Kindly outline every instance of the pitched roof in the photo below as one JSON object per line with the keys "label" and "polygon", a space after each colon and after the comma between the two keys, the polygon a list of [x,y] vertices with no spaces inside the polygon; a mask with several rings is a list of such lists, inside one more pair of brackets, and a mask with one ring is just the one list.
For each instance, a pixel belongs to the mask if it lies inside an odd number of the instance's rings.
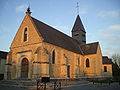
{"label": "pitched roof", "polygon": [[85,55],[92,54],[96,54],[97,52],[97,48],[99,43],[97,42],[93,42],[95,43],[84,44],[80,46],[84,54]]}
{"label": "pitched roof", "polygon": [[44,23],[32,17],[31,17],[40,34],[41,34],[44,40],[44,42],[50,43],[57,46],[61,47],[70,51],[80,54],[82,54],[82,52],[79,45],[76,40],[69,36],[59,31]]}
{"label": "pitched roof", "polygon": [[6,59],[7,57],[8,52],[2,51],[0,51],[0,59]]}
{"label": "pitched roof", "polygon": [[106,56],[103,56],[102,59],[102,63],[105,64],[112,64],[112,60]]}
{"label": "pitched roof", "polygon": [[73,27],[72,32],[74,31],[78,31],[81,30],[85,32],[85,30],[81,20],[79,15],[78,15],[75,22]]}

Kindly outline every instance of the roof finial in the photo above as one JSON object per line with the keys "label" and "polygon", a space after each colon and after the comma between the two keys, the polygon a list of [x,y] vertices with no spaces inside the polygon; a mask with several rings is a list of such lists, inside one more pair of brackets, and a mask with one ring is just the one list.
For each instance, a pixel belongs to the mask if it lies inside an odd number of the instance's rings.
{"label": "roof finial", "polygon": [[29,15],[31,14],[30,8],[30,4],[27,9],[27,10],[26,14],[30,14]]}
{"label": "roof finial", "polygon": [[78,15],[79,13],[79,3],[77,1],[77,7],[76,5]]}

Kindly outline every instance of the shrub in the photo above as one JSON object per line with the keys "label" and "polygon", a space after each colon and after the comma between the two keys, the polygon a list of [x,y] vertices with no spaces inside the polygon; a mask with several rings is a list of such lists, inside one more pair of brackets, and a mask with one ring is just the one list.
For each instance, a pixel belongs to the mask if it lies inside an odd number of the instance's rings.
{"label": "shrub", "polygon": [[0,80],[3,80],[4,78],[4,74],[0,74]]}

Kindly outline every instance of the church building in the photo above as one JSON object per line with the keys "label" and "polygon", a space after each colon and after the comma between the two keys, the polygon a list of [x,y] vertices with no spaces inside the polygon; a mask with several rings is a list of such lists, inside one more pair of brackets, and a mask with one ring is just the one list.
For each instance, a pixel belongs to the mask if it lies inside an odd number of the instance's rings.
{"label": "church building", "polygon": [[72,37],[67,35],[52,27],[38,20],[31,16],[31,13],[30,8],[28,8],[25,16],[16,34],[10,47],[10,50],[7,56],[6,68],[5,73],[5,79],[34,79],[43,77],[60,78],[70,78],[91,77],[102,77],[106,76],[107,77],[111,77],[112,75],[112,66],[111,62],[105,64],[106,62],[105,61],[103,65],[103,59],[101,50],[99,42],[87,43],[86,42],[86,32],[81,20],[79,14],[78,14],[75,22],[71,32],[72,32]]}

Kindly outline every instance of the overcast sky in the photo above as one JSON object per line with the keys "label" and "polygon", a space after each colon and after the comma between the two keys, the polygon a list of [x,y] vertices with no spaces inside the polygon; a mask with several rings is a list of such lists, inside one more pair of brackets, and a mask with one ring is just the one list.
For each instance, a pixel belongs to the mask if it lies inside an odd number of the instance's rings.
{"label": "overcast sky", "polygon": [[76,8],[77,4],[78,1],[79,5],[79,14],[80,16],[87,33],[87,43],[98,42],[99,42],[102,50],[103,55],[107,55],[110,56],[115,53],[120,53],[120,0],[0,0],[0,50],[7,51],[9,51],[9,48],[16,33],[25,15],[26,10],[29,4],[32,12],[32,16],[49,25],[54,27],[60,31],[64,32],[65,33],[70,36],[71,36],[71,30],[75,21],[77,14],[77,10]]}

